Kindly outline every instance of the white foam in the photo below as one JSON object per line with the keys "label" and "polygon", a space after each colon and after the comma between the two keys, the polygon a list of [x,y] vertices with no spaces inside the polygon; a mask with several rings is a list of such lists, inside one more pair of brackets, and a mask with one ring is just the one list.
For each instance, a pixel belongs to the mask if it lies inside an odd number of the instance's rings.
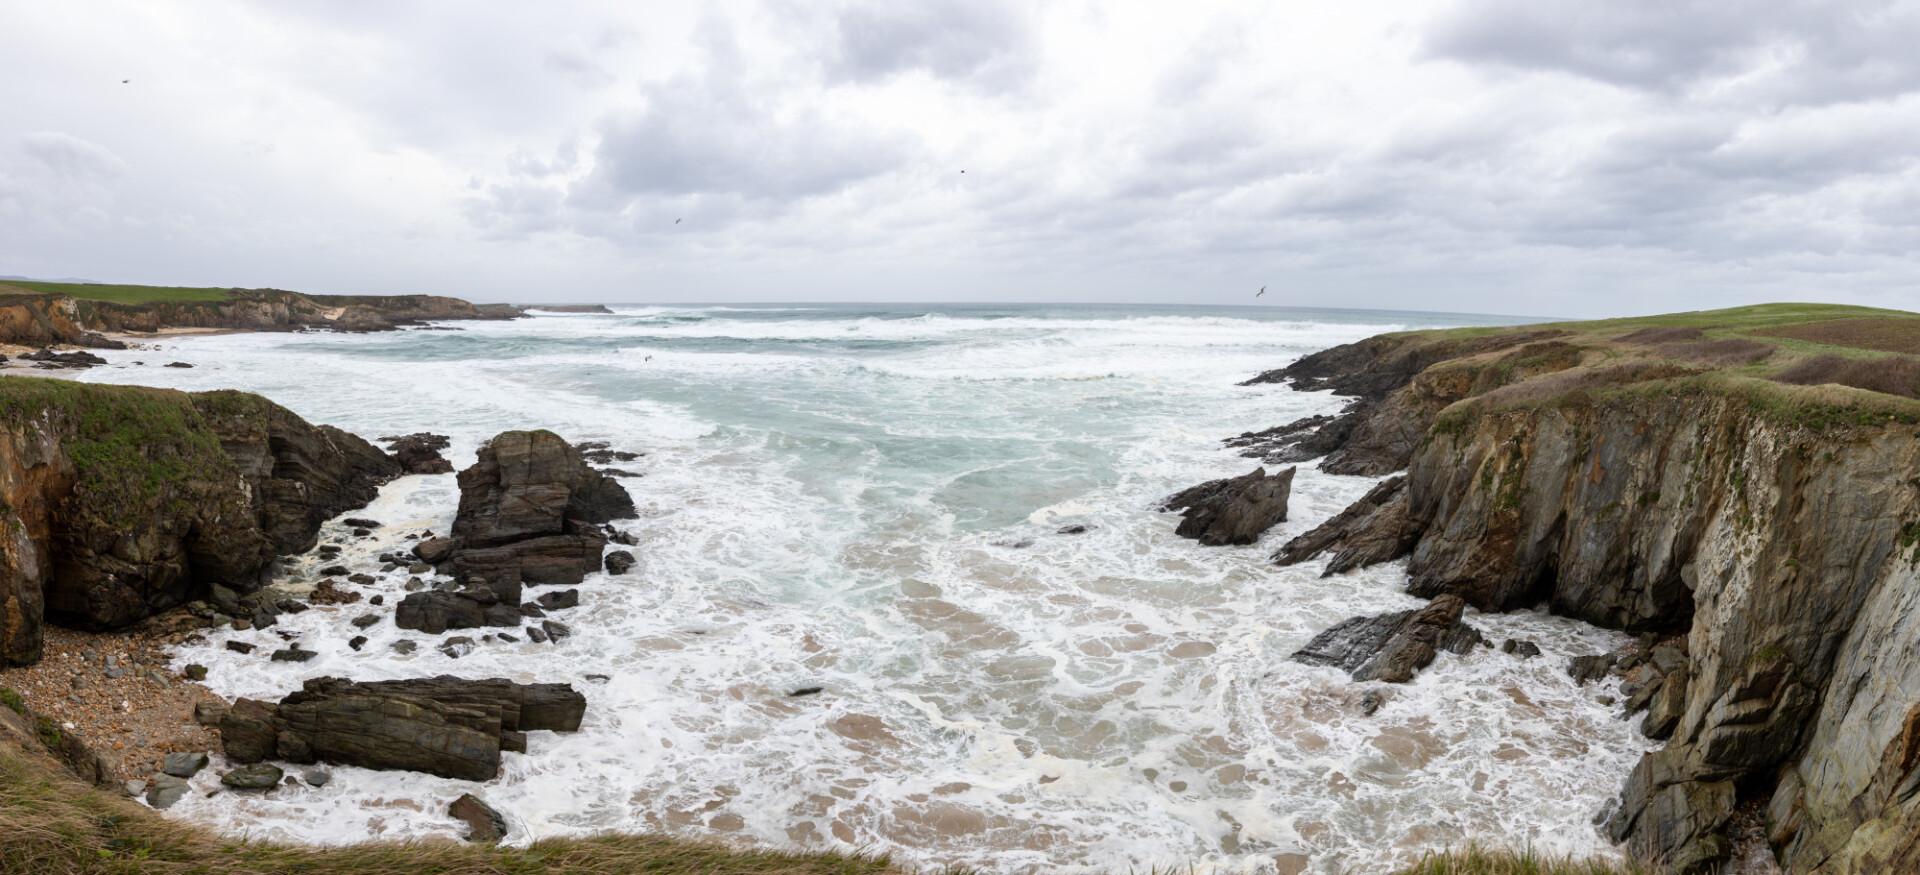
{"label": "white foam", "polygon": [[[1221,449],[1218,438],[1338,408],[1341,399],[1234,382],[1312,350],[1385,328],[1208,316],[833,318],[705,308],[624,308],[616,316],[565,316],[396,335],[240,335],[164,341],[169,350],[108,353],[114,361],[189,359],[197,369],[104,368],[89,379],[262,391],[301,414],[370,436],[427,429],[452,434],[457,465],[499,429],[537,426],[649,454],[623,467],[640,509],[633,575],[589,578],[560,645],[486,644],[457,661],[390,623],[407,575],[397,569],[366,590],[386,594],[387,614],[359,653],[345,646],[365,605],[313,609],[266,631],[218,631],[175,658],[210,666],[209,685],[224,695],[275,698],[322,673],[373,679],[448,673],[574,683],[590,700],[581,733],[538,733],[486,784],[338,767],[328,787],[190,796],[168,814],[251,836],[324,843],[458,835],[443,809],[460,792],[477,791],[511,818],[514,842],[622,828],[795,847],[886,850],[905,862],[1010,872],[1041,868],[1091,872],[1160,866],[1256,872],[1277,853],[1310,853],[1316,871],[1361,870],[1469,839],[1587,853],[1609,852],[1588,822],[1648,743],[1563,672],[1567,656],[1616,646],[1619,635],[1536,614],[1473,617],[1489,637],[1530,637],[1547,655],[1526,663],[1496,652],[1444,657],[1369,718],[1356,710],[1361,686],[1284,658],[1315,633],[1348,616],[1414,606],[1397,565],[1321,580],[1317,565],[1278,570],[1265,554],[1363,494],[1372,481],[1299,471],[1291,517],[1251,548],[1203,548],[1177,537],[1155,501],[1201,479],[1243,473],[1255,464]],[[364,513],[388,523],[372,542],[347,539],[350,565],[406,544],[399,534],[447,528],[458,497],[450,476],[400,480]],[[279,647],[280,629],[321,653],[306,665],[227,652],[228,639]],[[850,334],[899,342],[860,348],[827,343]],[[388,649],[401,636],[422,642],[410,657]],[[311,580],[318,565],[303,559],[292,575]],[[825,686],[820,696],[787,698],[802,686]]]}

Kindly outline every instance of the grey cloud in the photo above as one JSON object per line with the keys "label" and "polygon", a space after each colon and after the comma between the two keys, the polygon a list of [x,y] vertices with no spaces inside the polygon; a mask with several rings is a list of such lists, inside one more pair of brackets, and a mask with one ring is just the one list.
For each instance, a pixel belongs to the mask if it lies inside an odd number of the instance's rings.
{"label": "grey cloud", "polygon": [[1841,3],[1789,0],[1621,0],[1597,3],[1580,0],[1464,0],[1435,22],[1424,47],[1427,56],[1527,70],[1557,71],[1633,89],[1678,93],[1712,80],[1757,73],[1760,81],[1734,88],[1764,102],[1821,103],[1880,98],[1920,88],[1920,7],[1898,0],[1857,0]]}
{"label": "grey cloud", "polygon": [[923,71],[946,80],[970,80],[998,89],[1020,84],[1031,74],[1036,48],[1032,23],[1019,5],[993,0],[931,0],[919,3],[862,2],[841,13],[836,22],[837,47],[827,70],[835,81],[879,79],[911,71]]}
{"label": "grey cloud", "polygon": [[57,176],[71,179],[90,180],[104,180],[124,175],[128,165],[111,151],[99,145],[68,134],[56,132],[37,132],[24,135],[20,138],[19,148],[22,154]]}

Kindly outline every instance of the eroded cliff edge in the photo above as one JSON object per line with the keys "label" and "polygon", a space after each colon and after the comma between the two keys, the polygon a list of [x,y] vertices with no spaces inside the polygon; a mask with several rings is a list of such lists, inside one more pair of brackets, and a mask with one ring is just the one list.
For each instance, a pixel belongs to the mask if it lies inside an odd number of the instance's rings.
{"label": "eroded cliff edge", "polygon": [[337,428],[313,425],[259,396],[236,392],[192,392],[0,376],[0,628],[0,663],[31,664],[41,657],[43,623],[50,619],[85,630],[119,628],[201,596],[216,584],[244,594],[262,587],[277,556],[311,549],[322,521],[374,499],[378,485],[400,474],[400,464],[369,443]]}
{"label": "eroded cliff edge", "polygon": [[[1602,820],[1612,839],[1698,871],[1726,857],[1725,825],[1738,803],[1768,797],[1768,839],[1791,872],[1920,872],[1920,532],[1920,361],[1827,344],[1786,343],[1806,312],[1753,320],[1754,309],[1691,315],[1697,327],[1622,324],[1541,326],[1466,338],[1393,335],[1341,348],[1269,377],[1364,390],[1344,422],[1321,421],[1293,431],[1321,444],[1254,447],[1272,462],[1327,452],[1328,470],[1382,473],[1404,464],[1405,481],[1388,480],[1353,509],[1282,548],[1276,559],[1293,562],[1332,552],[1331,571],[1409,556],[1410,592],[1424,596],[1456,595],[1484,611],[1547,605],[1557,613],[1632,632],[1684,633],[1689,659],[1659,676],[1677,714],[1667,747],[1644,758]],[[1920,319],[1910,314],[1841,311],[1818,321]]]}

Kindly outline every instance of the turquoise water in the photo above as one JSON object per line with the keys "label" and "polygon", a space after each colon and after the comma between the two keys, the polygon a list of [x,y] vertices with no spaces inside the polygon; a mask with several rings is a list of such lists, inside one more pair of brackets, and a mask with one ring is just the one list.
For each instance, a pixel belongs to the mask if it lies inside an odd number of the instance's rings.
{"label": "turquoise water", "polygon": [[[209,684],[222,694],[277,698],[310,676],[398,677],[445,673],[574,683],[589,695],[589,720],[578,735],[539,734],[487,785],[342,768],[328,787],[191,797],[168,814],[254,835],[320,842],[455,835],[444,804],[473,790],[507,813],[516,838],[641,828],[762,845],[882,849],[910,862],[1011,872],[1044,869],[1365,867],[1471,839],[1588,852],[1605,850],[1588,822],[1648,744],[1599,701],[1610,687],[1575,688],[1562,670],[1566,656],[1616,644],[1613,634],[1532,613],[1474,619],[1490,637],[1532,637],[1549,656],[1524,663],[1494,652],[1444,659],[1370,718],[1356,710],[1363,687],[1283,659],[1313,634],[1350,615],[1412,606],[1398,564],[1322,581],[1317,568],[1275,569],[1265,555],[1365,492],[1375,481],[1300,470],[1290,519],[1250,548],[1202,548],[1171,535],[1174,519],[1152,509],[1170,491],[1253,468],[1218,439],[1341,407],[1340,398],[1235,383],[1309,352],[1383,331],[1502,320],[1433,314],[1258,309],[832,305],[814,307],[643,307],[375,335],[258,334],[160,339],[88,374],[90,380],[259,391],[305,416],[370,437],[426,430],[453,436],[455,465],[468,465],[479,442],[504,429],[542,427],[647,455],[623,464],[642,516],[623,524],[640,542],[633,576],[589,578],[562,645],[487,643],[456,661],[428,647],[402,657],[387,646],[410,634],[381,623],[361,653],[344,646],[362,606],[308,611],[281,623],[322,656],[307,664],[274,664],[224,651],[228,638],[277,644],[269,632],[222,632],[176,656],[212,667]],[[396,481],[368,511],[392,532],[447,527],[458,498],[450,475]],[[350,547],[361,559],[404,544]],[[400,595],[403,573],[371,588]],[[784,693],[809,685],[827,692],[800,700]],[[286,582],[312,581],[306,562]]]}

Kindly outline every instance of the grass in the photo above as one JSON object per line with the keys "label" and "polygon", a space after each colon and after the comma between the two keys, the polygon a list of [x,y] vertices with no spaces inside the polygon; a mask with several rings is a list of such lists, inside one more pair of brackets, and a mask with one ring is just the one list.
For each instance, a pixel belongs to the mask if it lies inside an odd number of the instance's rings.
{"label": "grass", "polygon": [[29,281],[9,281],[0,287],[10,286],[31,292],[64,294],[75,298],[116,303],[142,303],[220,301],[231,297],[231,290],[222,288],[172,287],[35,282]]}
{"label": "grass", "polygon": [[322,848],[223,838],[203,829],[162,818],[134,801],[89,788],[10,745],[0,744],[0,872],[46,875],[502,875],[624,875],[628,873],[711,875],[876,875],[904,872],[881,855],[741,850],[660,836],[628,835],[542,840],[524,848],[443,843],[391,842]]}
{"label": "grass", "polygon": [[1488,849],[1471,846],[1465,849],[1429,853],[1413,866],[1399,871],[1396,875],[1655,875],[1661,870],[1652,866],[1636,862],[1617,863],[1544,854],[1530,849],[1516,851]]}

